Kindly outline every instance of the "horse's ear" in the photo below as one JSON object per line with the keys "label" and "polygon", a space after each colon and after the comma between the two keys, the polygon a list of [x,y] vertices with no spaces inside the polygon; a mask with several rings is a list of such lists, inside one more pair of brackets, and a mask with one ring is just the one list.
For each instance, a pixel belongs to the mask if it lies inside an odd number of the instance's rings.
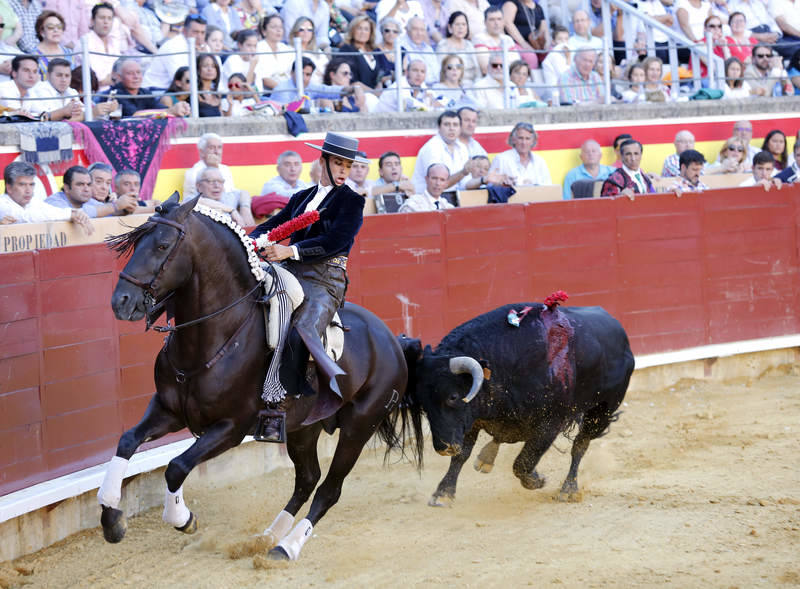
{"label": "horse's ear", "polygon": [[165,215],[173,208],[179,204],[179,194],[176,190],[167,200],[160,204],[155,208],[155,212],[161,215]]}
{"label": "horse's ear", "polygon": [[[199,200],[199,196],[198,196],[186,202],[181,205],[177,210],[175,220],[178,222],[184,222],[187,217],[195,207]],[[170,199],[177,197],[177,190]]]}

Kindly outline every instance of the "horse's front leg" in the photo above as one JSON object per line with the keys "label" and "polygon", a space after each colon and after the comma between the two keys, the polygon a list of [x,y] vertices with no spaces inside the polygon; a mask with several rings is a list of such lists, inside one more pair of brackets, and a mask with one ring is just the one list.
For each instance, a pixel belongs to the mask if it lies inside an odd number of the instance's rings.
{"label": "horse's front leg", "polygon": [[122,540],[127,530],[127,522],[123,511],[118,508],[121,500],[121,488],[129,460],[136,450],[143,442],[159,438],[182,428],[183,424],[175,415],[169,412],[161,405],[158,392],[152,398],[142,419],[138,424],[123,434],[119,441],[116,454],[108,464],[104,479],[97,496],[102,509],[101,521],[104,537],[108,542],[116,543]]}
{"label": "horse's front leg", "polygon": [[263,535],[270,537],[270,542],[273,547],[283,539],[290,530],[294,522],[294,518],[301,507],[308,501],[320,478],[321,474],[317,451],[317,442],[322,429],[321,423],[317,423],[287,434],[287,448],[288,454],[294,465],[295,471],[295,484],[293,493],[288,503],[275,519],[269,527],[264,530]]}
{"label": "horse's front leg", "polygon": [[172,525],[180,531],[187,533],[194,533],[197,528],[197,520],[193,513],[188,509],[184,502],[182,486],[186,478],[193,468],[200,463],[215,457],[239,444],[245,435],[232,419],[224,419],[213,424],[184,452],[169,462],[165,473],[165,477],[167,485],[164,510],[162,518],[165,522]]}

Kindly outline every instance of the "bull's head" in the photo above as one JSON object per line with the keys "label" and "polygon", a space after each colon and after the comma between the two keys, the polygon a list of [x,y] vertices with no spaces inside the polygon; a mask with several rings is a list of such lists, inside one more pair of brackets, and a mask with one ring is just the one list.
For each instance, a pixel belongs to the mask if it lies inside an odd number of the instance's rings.
{"label": "bull's head", "polygon": [[466,432],[471,428],[475,418],[470,404],[480,392],[484,381],[485,370],[477,360],[468,356],[452,356],[435,354],[428,345],[417,362],[415,395],[427,415],[431,429],[434,449],[443,456],[460,454]]}

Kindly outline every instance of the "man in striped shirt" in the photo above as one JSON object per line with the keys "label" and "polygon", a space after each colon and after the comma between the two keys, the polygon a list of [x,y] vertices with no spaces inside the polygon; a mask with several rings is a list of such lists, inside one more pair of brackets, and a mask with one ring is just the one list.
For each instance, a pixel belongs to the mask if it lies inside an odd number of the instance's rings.
{"label": "man in striped shirt", "polygon": [[562,90],[562,103],[574,104],[583,103],[603,103],[603,82],[600,76],[594,69],[597,58],[596,52],[592,48],[584,47],[576,53],[571,67],[561,75],[560,82]]}

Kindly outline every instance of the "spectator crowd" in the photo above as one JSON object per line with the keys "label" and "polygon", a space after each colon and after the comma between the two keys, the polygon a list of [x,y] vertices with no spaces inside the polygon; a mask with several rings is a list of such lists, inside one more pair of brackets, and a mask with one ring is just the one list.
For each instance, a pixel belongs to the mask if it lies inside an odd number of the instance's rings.
{"label": "spectator crowd", "polygon": [[[459,191],[484,189],[494,197],[489,202],[505,202],[516,189],[552,185],[551,174],[543,157],[534,152],[539,138],[532,124],[523,121],[514,125],[508,136],[509,149],[491,157],[474,136],[480,113],[470,106],[456,111],[445,111],[439,115],[437,133],[420,149],[411,179],[403,175],[401,156],[389,150],[378,157],[378,180],[368,180],[371,163],[365,152],[359,152],[346,183],[369,201],[378,213],[434,211],[460,206]],[[800,180],[800,131],[796,131],[791,151],[785,134],[778,128],[767,133],[760,148],[752,146],[753,127],[749,121],[737,121],[718,154],[706,156],[695,149],[695,138],[688,129],[677,132],[674,143],[675,152],[666,157],[660,174],[641,168],[643,145],[629,134],[621,134],[614,139],[615,164],[603,166],[600,143],[590,138],[579,148],[580,165],[566,172],[562,198],[629,197],[668,190],[677,194],[707,190],[706,182],[711,175],[746,174],[745,180],[736,177],[735,186],[762,186],[766,190]],[[5,193],[0,198],[0,224],[71,221],[91,235],[93,218],[152,212],[158,202],[141,200],[141,176],[132,169],[113,170],[107,163],[95,162],[88,167],[72,166],[64,172],[62,191],[44,195],[34,165],[15,160],[4,169]],[[198,140],[198,161],[184,173],[183,198],[199,197],[201,203],[229,214],[240,226],[250,226],[282,209],[292,194],[310,186],[301,179],[303,163],[298,152],[284,151],[277,159],[277,176],[266,181],[259,196],[253,197],[246,191],[236,188],[230,168],[222,163],[224,150],[223,137],[208,132]],[[317,184],[321,172],[317,162],[311,163],[310,181]]]}
{"label": "spectator crowd", "polygon": [[[0,0],[0,102],[6,111],[41,120],[78,120],[85,114],[81,99],[84,67],[89,68],[92,90],[97,93],[92,109],[97,117],[129,116],[139,111],[164,110],[175,116],[188,116],[193,82],[199,94],[199,116],[238,116],[266,99],[285,104],[309,95],[309,108],[325,112],[388,112],[471,107],[483,109],[605,102],[607,93],[617,102],[654,102],[685,100],[694,89],[689,83],[670,84],[671,65],[677,65],[682,81],[694,65],[722,99],[800,94],[800,8],[795,0],[655,0],[630,2],[635,14],[652,19],[699,48],[709,39],[721,66],[721,90],[705,77],[710,69],[705,59],[692,59],[687,45],[677,47],[678,64],[669,63],[668,36],[663,30],[652,29],[653,46],[647,47],[648,31],[640,18],[625,19],[619,9],[611,5],[611,39],[603,39],[602,0],[592,0],[565,16],[553,7],[546,12],[536,0],[302,0],[282,3],[267,0],[113,0],[92,4],[82,0]],[[189,44],[193,40],[196,50],[196,81],[189,74]],[[303,93],[295,86],[295,68],[302,68]],[[296,63],[295,42],[299,43],[304,57]],[[82,63],[84,41],[90,53],[87,64]],[[607,72],[612,82],[607,89],[602,78]],[[627,49],[625,39],[636,39]]]}

